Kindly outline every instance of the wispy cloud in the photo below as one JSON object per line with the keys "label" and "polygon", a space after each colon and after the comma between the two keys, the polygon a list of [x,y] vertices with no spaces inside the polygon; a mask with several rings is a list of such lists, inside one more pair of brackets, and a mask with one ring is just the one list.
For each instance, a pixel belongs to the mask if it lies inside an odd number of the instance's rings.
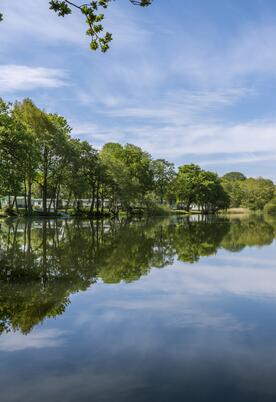
{"label": "wispy cloud", "polygon": [[[142,100],[134,97],[130,100],[126,99],[119,104],[109,104],[105,102],[108,107],[101,112],[116,117],[157,120],[157,122],[167,123],[168,122],[174,125],[181,123],[184,124],[190,124],[195,123],[196,119],[203,113],[210,113],[217,112],[219,108],[223,108],[235,104],[245,97],[252,96],[255,92],[247,88],[239,87],[241,88],[222,88],[219,90],[206,90],[202,91],[190,90],[179,90],[171,91],[159,97],[142,102]],[[138,106],[142,104],[143,102],[143,106]],[[101,102],[101,98],[98,100]]]}
{"label": "wispy cloud", "polygon": [[11,43],[15,46],[20,43],[32,40],[32,44],[35,42],[47,42],[53,46],[70,42],[76,45],[85,45],[85,36],[83,20],[79,13],[75,13],[66,19],[59,18],[55,13],[49,10],[49,2],[44,0],[30,0],[18,1],[12,2],[8,0],[1,1],[1,10],[4,14],[4,20],[1,25],[0,37],[4,47]]}
{"label": "wispy cloud", "polygon": [[250,154],[246,153],[246,154],[231,156],[233,157],[226,157],[222,159],[215,159],[203,160],[199,163],[203,166],[214,165],[227,165],[248,164],[253,164],[261,162],[276,162],[276,155],[275,153],[269,154]]}
{"label": "wispy cloud", "polygon": [[66,85],[66,78],[67,74],[63,71],[58,69],[54,69],[41,67],[31,67],[23,65],[0,65],[0,87],[2,92],[10,92],[31,90],[41,88],[57,88]]}
{"label": "wispy cloud", "polygon": [[[214,15],[206,9],[204,19],[198,13],[198,5],[189,4],[189,14],[181,1],[177,3],[171,11],[173,20],[168,18],[166,1],[144,10],[123,2],[112,2],[106,13],[105,28],[111,31],[114,37],[110,51],[106,55],[91,53],[88,48],[83,19],[79,12],[62,19],[49,10],[48,1],[38,0],[15,1],[3,0],[1,4],[5,19],[0,28],[1,49],[0,82],[1,92],[13,99],[18,96],[30,96],[41,106],[65,115],[73,126],[74,134],[91,141],[97,148],[107,141],[114,141],[134,143],[148,150],[155,157],[165,157],[179,164],[187,160],[188,155],[194,155],[206,165],[214,161],[213,168],[238,163],[254,165],[253,160],[261,168],[264,161],[272,166],[274,162],[271,154],[276,152],[276,121],[274,117],[276,66],[276,31],[273,13],[271,20],[264,13],[264,7],[252,5],[257,12],[246,20],[235,11],[234,25],[227,23],[231,10],[222,3]],[[237,4],[236,9],[243,8]]]}

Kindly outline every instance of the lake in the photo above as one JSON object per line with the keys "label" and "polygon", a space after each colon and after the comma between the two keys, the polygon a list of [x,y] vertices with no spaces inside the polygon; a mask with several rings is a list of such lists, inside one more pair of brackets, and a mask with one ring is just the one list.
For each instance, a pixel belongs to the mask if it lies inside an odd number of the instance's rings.
{"label": "lake", "polygon": [[4,220],[0,226],[0,380],[1,402],[31,402],[120,401],[124,402],[207,401],[276,401],[276,220],[268,217],[254,216],[235,217],[231,219],[195,216],[190,218],[177,217],[140,221],[32,220]]}

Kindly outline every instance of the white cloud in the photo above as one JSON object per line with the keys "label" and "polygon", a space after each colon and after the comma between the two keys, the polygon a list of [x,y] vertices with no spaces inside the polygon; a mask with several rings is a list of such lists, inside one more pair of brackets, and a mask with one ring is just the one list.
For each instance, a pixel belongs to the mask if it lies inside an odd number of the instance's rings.
{"label": "white cloud", "polygon": [[16,65],[13,64],[9,65],[0,65],[0,86],[1,92],[10,92],[30,90],[41,88],[57,88],[66,85],[66,74],[63,70],[49,68],[39,67],[31,67],[24,65]]}
{"label": "white cloud", "polygon": [[[227,154],[232,156],[225,158],[218,158],[218,164],[237,163],[249,163],[275,160],[276,144],[276,121],[258,120],[232,124],[218,120],[209,113],[211,109],[224,107],[226,103],[233,101],[226,98],[214,98],[212,105],[211,95],[206,95],[206,99],[200,97],[189,104],[188,98],[181,104],[170,104],[166,108],[166,104],[158,103],[154,108],[146,107],[113,108],[103,112],[106,118],[97,119],[97,124],[86,122],[72,122],[73,129],[76,134],[99,146],[108,141],[131,142],[146,149],[155,157],[163,157],[177,160],[191,154],[200,156],[207,155]],[[211,164],[212,160],[204,160],[203,165]],[[233,158],[232,154],[238,154],[238,157]]]}
{"label": "white cloud", "polygon": [[[186,24],[176,18],[173,25],[166,16],[152,7],[142,11],[128,4],[112,3],[106,14],[105,27],[115,35],[110,50],[106,55],[89,53],[82,16],[77,13],[62,19],[49,10],[48,1],[37,0],[35,6],[33,0],[11,2],[4,0],[1,6],[6,18],[1,25],[0,33],[1,49],[9,64],[15,57],[19,65],[0,65],[0,92],[13,92],[13,96],[21,96],[22,92],[38,88],[56,88],[66,84],[65,66],[70,66],[70,78],[74,79],[73,85],[64,88],[63,95],[49,92],[46,105],[71,119],[75,134],[90,141],[97,147],[108,141],[132,142],[146,149],[156,157],[163,157],[176,161],[184,160],[186,154],[209,155],[203,163],[208,165],[214,154],[229,154],[228,158],[216,155],[219,165],[230,163],[260,163],[265,161],[273,163],[274,159],[269,155],[276,151],[276,121],[265,119],[266,113],[263,106],[266,90],[273,88],[276,69],[276,26],[261,20],[237,24],[233,31],[221,29],[222,38],[217,38],[216,25],[208,28],[208,20],[203,25],[204,35],[199,35],[190,23]],[[45,107],[45,98],[33,99]],[[38,68],[33,65],[48,66],[58,66],[61,68]],[[250,104],[254,107],[257,116],[251,121],[252,110]],[[26,52],[22,55],[21,48],[27,49],[28,61],[24,60]],[[271,119],[272,107],[268,106],[267,116]],[[232,153],[239,153],[239,157],[233,158]],[[259,152],[263,155],[250,155]]]}
{"label": "white cloud", "polygon": [[[276,29],[274,24],[256,23],[250,25],[246,24],[222,46],[219,46],[210,40],[208,33],[205,38],[196,39],[192,36],[186,35],[184,44],[182,47],[183,51],[177,52],[171,63],[171,69],[174,74],[191,79],[201,85],[207,86],[228,85],[239,84],[253,75],[259,75],[268,74],[275,77],[276,71]],[[179,39],[183,39],[183,32]]]}
{"label": "white cloud", "polygon": [[253,164],[261,162],[276,162],[276,155],[275,153],[273,154],[263,154],[259,155],[253,154],[245,154],[236,156],[228,157],[221,159],[216,159],[204,160],[200,162],[201,167],[202,166],[214,165],[226,165],[247,164]]}
{"label": "white cloud", "polygon": [[69,42],[78,45],[86,45],[85,29],[82,17],[78,13],[74,13],[66,18],[59,17],[54,12],[49,10],[49,2],[44,0],[36,0],[34,5],[34,0],[28,0],[11,2],[10,0],[3,0],[1,3],[1,10],[4,15],[4,20],[1,24],[0,39],[4,46],[10,43],[14,46],[18,43],[22,43],[22,41],[27,44],[28,41],[32,40],[31,44],[36,41],[41,42],[46,41],[54,46],[65,42]]}
{"label": "white cloud", "polygon": [[[133,97],[130,99],[121,100],[120,104],[106,104],[109,108],[104,109],[102,113],[116,117],[146,119],[164,123],[169,123],[173,125],[184,124],[194,124],[196,120],[201,120],[202,113],[213,113],[218,111],[218,109],[235,104],[243,98],[254,95],[254,91],[243,87],[223,88],[217,90],[204,90],[200,91],[192,90],[179,90],[171,91],[158,97],[158,99],[145,100]],[[101,103],[101,98],[98,99]]]}

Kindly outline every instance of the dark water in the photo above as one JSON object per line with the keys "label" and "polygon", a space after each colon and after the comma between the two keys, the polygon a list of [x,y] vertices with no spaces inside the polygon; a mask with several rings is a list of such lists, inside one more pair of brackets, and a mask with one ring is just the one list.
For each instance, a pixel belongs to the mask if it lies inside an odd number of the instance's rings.
{"label": "dark water", "polygon": [[210,219],[198,222],[181,219],[156,220],[145,222],[35,221],[6,221],[1,223],[0,236],[0,400],[12,402],[147,401],[213,401],[276,401],[276,242],[276,220],[260,217],[240,219]]}

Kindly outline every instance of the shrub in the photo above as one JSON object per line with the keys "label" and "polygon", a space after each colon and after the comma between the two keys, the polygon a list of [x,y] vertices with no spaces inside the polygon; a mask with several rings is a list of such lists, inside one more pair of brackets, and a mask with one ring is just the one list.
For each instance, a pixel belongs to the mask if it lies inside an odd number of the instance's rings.
{"label": "shrub", "polygon": [[170,214],[170,210],[167,206],[154,203],[155,202],[147,202],[145,213],[148,216],[166,216]]}
{"label": "shrub", "polygon": [[7,207],[5,208],[4,209],[4,213],[8,215],[9,216],[17,216],[17,214],[15,210],[11,207]]}

